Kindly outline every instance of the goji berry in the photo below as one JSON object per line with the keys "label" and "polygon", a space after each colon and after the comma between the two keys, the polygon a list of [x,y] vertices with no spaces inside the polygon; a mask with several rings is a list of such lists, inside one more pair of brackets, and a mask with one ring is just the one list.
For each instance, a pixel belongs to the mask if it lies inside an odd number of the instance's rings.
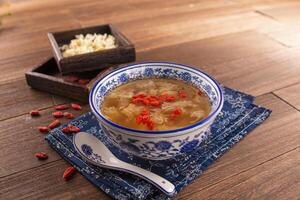
{"label": "goji berry", "polygon": [[146,122],[148,123],[146,123],[149,130],[153,130],[154,128],[154,122],[150,120],[148,121]]}
{"label": "goji berry", "polygon": [[36,153],[35,156],[37,158],[43,160],[48,158],[48,155],[47,154],[43,152],[38,152],[40,153]]}
{"label": "goji berry", "polygon": [[55,120],[48,125],[49,128],[52,129],[56,128],[57,127],[61,124],[59,120],[57,119]]}
{"label": "goji berry", "polygon": [[160,104],[160,102],[158,100],[154,99],[150,101],[150,105],[153,106],[159,106]]}
{"label": "goji berry", "polygon": [[203,93],[200,89],[197,94],[200,96],[204,95],[203,94]]}
{"label": "goji berry", "polygon": [[176,101],[176,97],[174,96],[167,96],[166,99],[167,103],[168,102]]}
{"label": "goji berry", "polygon": [[142,115],[142,119],[144,123],[145,122],[149,120],[150,118],[150,116],[148,115]]}
{"label": "goji berry", "polygon": [[40,114],[38,110],[31,110],[30,113],[31,116],[39,116]]}
{"label": "goji berry", "polygon": [[55,111],[57,112],[53,112],[52,115],[52,116],[56,118],[60,118],[64,116],[62,112],[60,111]]}
{"label": "goji berry", "polygon": [[170,117],[173,121],[175,119],[180,115],[181,115],[183,111],[182,110],[181,108],[177,108],[175,109],[174,109],[170,115]]}
{"label": "goji berry", "polygon": [[48,132],[49,130],[49,128],[44,126],[41,126],[37,128],[39,131],[45,133],[43,132]]}
{"label": "goji berry", "polygon": [[82,109],[80,105],[75,103],[72,103],[70,104],[73,109],[76,110],[81,110]]}
{"label": "goji berry", "polygon": [[172,112],[177,115],[183,114],[182,113],[182,109],[181,108],[177,108]]}
{"label": "goji berry", "polygon": [[178,96],[181,98],[186,98],[187,97],[186,93],[182,90],[178,92]]}
{"label": "goji berry", "polygon": [[150,101],[148,98],[143,98],[142,101],[144,105],[149,105]]}
{"label": "goji berry", "polygon": [[80,128],[73,125],[69,125],[68,127],[70,132],[75,133],[80,132]]}
{"label": "goji berry", "polygon": [[141,113],[141,115],[149,115],[149,110],[145,109],[143,109]]}
{"label": "goji berry", "polygon": [[75,173],[76,169],[73,167],[70,167],[66,168],[63,174],[63,178],[67,180]]}
{"label": "goji berry", "polygon": [[73,114],[68,112],[64,112],[63,115],[65,117],[68,119],[73,119],[74,117],[74,115]]}
{"label": "goji berry", "polygon": [[137,115],[139,116],[136,116],[136,122],[137,124],[141,124],[143,120],[143,119],[141,115]]}
{"label": "goji berry", "polygon": [[159,96],[159,100],[162,102],[166,101],[166,98],[169,96],[167,94],[163,94]]}
{"label": "goji berry", "polygon": [[59,106],[55,106],[55,110],[65,110],[69,108],[69,106],[67,105],[57,105]]}
{"label": "goji berry", "polygon": [[69,133],[70,133],[70,131],[69,127],[64,127],[63,129],[62,127],[62,132],[66,134]]}
{"label": "goji berry", "polygon": [[138,97],[133,99],[132,98],[132,103],[136,104],[141,103],[143,102],[143,98]]}

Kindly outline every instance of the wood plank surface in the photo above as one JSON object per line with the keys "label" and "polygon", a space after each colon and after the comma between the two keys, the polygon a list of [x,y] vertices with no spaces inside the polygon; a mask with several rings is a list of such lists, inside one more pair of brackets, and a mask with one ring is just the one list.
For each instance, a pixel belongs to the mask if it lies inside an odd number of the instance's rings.
{"label": "wood plank surface", "polygon": [[299,96],[300,90],[300,82],[299,84],[295,84],[285,88],[278,90],[274,91],[275,94],[290,104],[297,109],[300,110],[300,100]]}
{"label": "wood plank surface", "polygon": [[52,96],[49,94],[33,90],[28,87],[25,80],[19,80],[17,81],[0,85],[0,94],[1,98],[0,105],[0,121],[9,118],[27,113],[33,109],[44,108],[49,107],[53,105]]}
{"label": "wood plank surface", "polygon": [[[5,120],[0,122],[1,127],[0,140],[0,161],[1,159],[0,178],[16,172],[30,169],[40,165],[60,159],[56,152],[52,150],[48,144],[44,141],[45,133],[40,133],[37,129],[38,126],[48,126],[55,118],[50,114],[55,111],[52,107],[41,111],[41,116],[37,117],[32,117],[28,114],[17,117],[10,119]],[[47,152],[50,158],[45,161],[40,161],[35,158],[34,154],[38,152]],[[69,109],[67,110],[77,116],[84,113],[88,111],[88,106],[84,106],[82,111],[76,111]],[[69,120],[62,118],[60,118],[61,123],[67,123]]]}
{"label": "wood plank surface", "polygon": [[[299,32],[300,0],[189,0],[185,1],[135,0],[126,1],[70,0],[55,1],[51,0],[10,0],[10,7],[0,5],[0,14],[10,10],[14,15],[4,18],[0,33],[0,189],[0,199],[10,200],[27,199],[111,199],[78,173],[68,182],[64,181],[61,176],[68,164],[59,157],[44,140],[45,135],[38,132],[35,128],[40,125],[46,125],[54,119],[50,115],[53,110],[53,105],[69,102],[73,100],[37,91],[27,86],[24,77],[25,72],[49,58],[52,54],[46,33],[109,23],[116,25],[134,44],[136,48],[138,61],[171,61],[195,66],[214,76],[218,81],[227,86],[258,96],[256,103],[274,110],[271,117],[219,159],[198,179],[187,187],[175,198],[184,200],[199,199],[299,199],[300,183],[300,136],[300,37]],[[39,161],[33,156],[37,151],[46,151],[49,155],[49,160]],[[42,117],[32,118],[26,113],[35,108],[41,109]],[[90,110],[86,104],[81,111],[71,111],[79,115]]]}
{"label": "wood plank surface", "polygon": [[[230,179],[240,173],[256,167],[257,166],[294,149],[300,146],[300,139],[299,135],[300,131],[300,113],[270,93],[259,97],[256,101],[257,104],[267,107],[273,110],[271,117],[263,124],[257,128],[236,145],[216,162],[216,164],[211,167],[196,181],[183,190],[178,199],[189,197],[191,194],[200,192],[208,188],[212,187],[217,183],[223,180]],[[198,197],[194,196],[194,199],[200,198]]]}
{"label": "wood plank surface", "polygon": [[296,83],[300,82],[300,48],[289,48],[285,47],[263,35],[256,32],[247,32],[249,31],[225,35],[181,44],[148,51],[144,53],[138,54],[138,60],[162,60],[183,63],[198,67],[208,73],[214,76],[221,82],[229,86],[254,95],[259,95]]}
{"label": "wood plank surface", "polygon": [[[185,199],[189,197],[205,190],[224,180],[230,179],[238,174],[256,167],[262,163],[266,163],[275,158],[300,146],[300,139],[298,134],[300,130],[300,126],[298,122],[300,119],[300,113],[273,95],[267,94],[258,98],[257,103],[275,110],[272,116],[262,125],[256,129],[221,158],[198,179],[186,188],[178,195],[177,199]],[[16,190],[20,195],[33,198],[46,198],[50,196],[57,199],[53,191],[59,191],[60,198],[64,196],[72,199],[83,198],[86,193],[80,194],[76,192],[78,190],[77,186],[73,187],[69,187],[65,185],[61,186],[63,182],[60,177],[64,166],[66,166],[65,162],[58,161],[53,163],[53,161],[60,160],[55,153],[50,151],[52,158],[48,160],[41,162],[36,161],[30,154],[33,150],[32,148],[39,143],[41,150],[47,151],[49,147],[39,133],[16,133],[12,136],[5,136],[3,142],[14,141],[17,145],[17,137],[21,134],[26,138],[30,138],[30,135],[35,134],[37,138],[29,144],[20,147],[24,152],[19,152],[15,147],[11,147],[7,153],[14,155],[22,166],[22,173],[15,172],[11,175],[6,175],[11,172],[11,167],[17,165],[17,161],[9,160],[3,154],[0,159],[5,161],[5,166],[4,177],[0,179],[0,185],[6,183],[10,185],[0,190],[7,199],[14,199],[18,196],[12,192]],[[94,193],[94,186],[86,184],[87,180],[81,180],[86,192]],[[17,180],[18,175],[28,181],[23,181],[15,185],[13,180]],[[30,173],[39,173],[44,175],[38,177],[30,178]],[[98,192],[90,195],[98,197],[99,194],[106,196],[102,192]],[[69,184],[79,184],[74,178],[75,183],[69,182]],[[65,190],[57,189],[58,186],[62,187]],[[295,158],[295,162],[299,162],[299,159]],[[275,172],[269,176],[276,176]],[[22,129],[26,130],[29,128],[25,127]],[[30,120],[31,124],[35,120]],[[46,192],[44,188],[49,188]],[[45,175],[49,173],[49,177]],[[7,127],[10,127],[8,123]]]}
{"label": "wood plank surface", "polygon": [[298,200],[300,195],[300,189],[299,191],[300,183],[299,181],[300,177],[300,148],[299,148],[275,158],[254,168],[252,168],[247,171],[220,182],[199,192],[196,192],[182,198],[177,198],[180,199],[190,200],[197,199],[213,199],[217,200],[236,199],[267,199],[280,200],[285,199],[294,200]]}

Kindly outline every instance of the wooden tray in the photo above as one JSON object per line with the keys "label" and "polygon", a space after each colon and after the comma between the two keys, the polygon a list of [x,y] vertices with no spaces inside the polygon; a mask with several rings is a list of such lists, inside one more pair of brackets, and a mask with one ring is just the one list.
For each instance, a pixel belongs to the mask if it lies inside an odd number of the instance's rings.
{"label": "wooden tray", "polygon": [[[53,57],[48,59],[42,64],[33,68],[33,69],[25,73],[27,84],[33,88],[44,91],[54,94],[74,99],[84,102],[88,102],[88,97],[89,91],[93,85],[96,80],[116,67],[116,65],[112,66],[104,65],[101,66],[105,69],[79,73],[74,73],[71,75],[66,76],[62,76],[59,71],[57,64]],[[79,84],[78,82],[74,82],[68,79],[74,79],[75,76],[82,80],[90,80],[90,82],[86,84]]]}
{"label": "wooden tray", "polygon": [[[78,29],[65,31],[61,32],[48,33],[48,37],[56,60],[60,71],[63,74],[67,74],[73,72],[78,72],[89,71],[103,68],[102,67],[102,64],[108,63],[113,64],[126,63],[135,61],[136,56],[135,53],[135,48],[133,44],[119,31],[111,24],[103,25]],[[63,57],[60,49],[58,48],[65,44],[69,44],[70,41],[75,38],[75,35],[81,34],[85,35],[89,33],[99,33],[103,34],[105,33],[112,34],[116,39],[118,46],[117,48],[100,51],[96,52],[77,55],[69,57]]]}

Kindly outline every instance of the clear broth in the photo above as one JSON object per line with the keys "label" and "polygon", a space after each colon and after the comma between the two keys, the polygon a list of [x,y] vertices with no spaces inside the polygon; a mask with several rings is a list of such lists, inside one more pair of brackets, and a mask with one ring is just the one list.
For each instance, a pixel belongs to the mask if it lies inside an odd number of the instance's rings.
{"label": "clear broth", "polygon": [[107,94],[104,98],[103,104],[100,108],[105,117],[115,123],[129,128],[141,130],[152,130],[156,131],[177,129],[191,125],[207,117],[210,112],[210,103],[208,98],[205,93],[194,86],[183,81],[172,79],[150,78],[149,79],[137,80],[129,82],[114,89]]}

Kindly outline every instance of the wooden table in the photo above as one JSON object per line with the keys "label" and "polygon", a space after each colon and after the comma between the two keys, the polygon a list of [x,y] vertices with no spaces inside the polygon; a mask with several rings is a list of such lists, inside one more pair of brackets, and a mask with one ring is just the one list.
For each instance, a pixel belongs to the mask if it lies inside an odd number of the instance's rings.
{"label": "wooden table", "polygon": [[[222,83],[228,86],[256,96],[256,103],[274,110],[271,117],[235,146],[215,163],[199,178],[183,190],[175,199],[290,199],[300,199],[300,60],[300,2],[296,0],[202,0],[170,1],[148,0],[125,1],[95,0],[84,1],[80,0],[59,1],[53,0],[27,0],[19,1],[14,0],[10,8],[14,15],[3,20],[3,28],[0,32],[0,147],[0,199],[6,200],[29,199],[111,199],[79,174],[67,182],[62,179],[62,174],[68,164],[53,151],[44,140],[45,135],[38,132],[35,127],[50,123],[53,105],[71,101],[70,100],[34,90],[25,84],[24,73],[33,66],[42,62],[52,53],[45,33],[55,31],[113,22],[136,46],[138,60],[159,60],[172,61],[196,66],[214,76]],[[34,152],[44,151],[49,154],[49,160],[39,161],[34,156]],[[33,120],[27,113],[34,108],[42,109],[42,116]],[[87,106],[78,115],[89,110]]]}

